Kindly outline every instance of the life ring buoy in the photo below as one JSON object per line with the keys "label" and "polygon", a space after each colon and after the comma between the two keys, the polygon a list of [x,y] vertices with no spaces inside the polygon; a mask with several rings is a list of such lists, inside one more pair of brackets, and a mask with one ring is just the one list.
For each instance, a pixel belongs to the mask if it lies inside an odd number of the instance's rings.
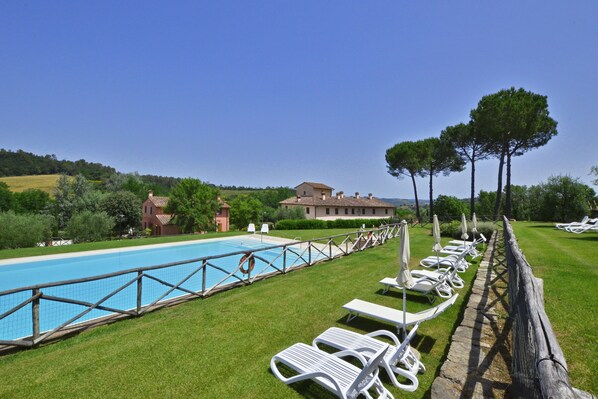
{"label": "life ring buoy", "polygon": [[369,241],[371,239],[373,234],[372,234],[371,230],[369,233],[368,231],[368,237],[367,235],[368,239]]}
{"label": "life ring buoy", "polygon": [[[255,265],[255,260],[251,253],[252,252],[246,252],[241,258],[239,262],[240,270],[243,274],[247,274],[253,270]],[[247,267],[245,267],[244,263],[247,263]]]}

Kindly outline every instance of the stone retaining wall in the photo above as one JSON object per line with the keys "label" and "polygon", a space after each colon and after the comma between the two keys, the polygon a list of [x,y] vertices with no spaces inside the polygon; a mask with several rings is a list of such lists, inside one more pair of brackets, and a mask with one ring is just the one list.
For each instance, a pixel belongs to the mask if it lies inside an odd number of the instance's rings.
{"label": "stone retaining wall", "polygon": [[508,319],[507,296],[507,278],[502,241],[495,232],[489,243],[483,259],[480,263],[461,323],[452,336],[449,352],[438,377],[434,380],[431,391],[431,398],[503,398],[507,388],[511,382],[509,371],[511,360],[511,352],[510,323]]}

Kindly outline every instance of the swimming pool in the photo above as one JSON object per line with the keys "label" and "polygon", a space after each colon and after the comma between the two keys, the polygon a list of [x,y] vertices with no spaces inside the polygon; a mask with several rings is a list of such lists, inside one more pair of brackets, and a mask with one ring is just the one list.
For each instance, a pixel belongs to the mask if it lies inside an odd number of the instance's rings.
{"label": "swimming pool", "polygon": [[[298,246],[283,254],[283,247],[272,247],[283,242],[262,241],[257,237],[240,236],[231,238],[147,246],[46,257],[42,260],[32,259],[0,261],[0,293],[22,287],[31,287],[56,282],[130,271],[96,280],[42,287],[43,299],[39,304],[39,331],[49,331],[69,321],[94,304],[113,294],[110,298],[101,303],[102,309],[95,308],[73,322],[79,323],[115,313],[111,309],[130,310],[151,304],[158,300],[172,299],[190,292],[203,293],[216,286],[223,286],[247,279],[247,275],[237,270],[244,251],[255,251],[256,261],[252,276],[268,274],[284,267],[294,267],[306,263],[305,259],[300,256],[304,251]],[[12,340],[32,335],[32,305],[30,303],[0,321],[0,340]],[[33,289],[0,296],[0,316],[31,298]],[[135,269],[168,264],[186,262],[178,265],[145,271],[140,285],[137,280],[140,272]],[[231,253],[238,253],[231,256],[218,257],[207,261],[198,261],[196,259]],[[65,303],[51,298],[67,298],[78,303]],[[312,256],[312,262],[324,257],[320,252]],[[172,287],[179,286],[184,292]],[[139,296],[142,303],[136,303]]]}

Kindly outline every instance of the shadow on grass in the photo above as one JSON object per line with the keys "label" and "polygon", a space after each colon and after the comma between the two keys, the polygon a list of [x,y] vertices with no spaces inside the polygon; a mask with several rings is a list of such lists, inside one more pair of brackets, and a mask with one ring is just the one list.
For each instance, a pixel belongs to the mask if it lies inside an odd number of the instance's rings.
{"label": "shadow on grass", "polygon": [[590,242],[598,242],[598,234],[592,234],[590,235],[579,235],[568,237],[568,239],[573,240],[585,241]]}
{"label": "shadow on grass", "polygon": [[553,225],[530,225],[525,227],[533,228],[548,229],[552,229],[556,230],[555,226]]}
{"label": "shadow on grass", "polygon": [[[416,302],[429,305],[430,301],[427,296],[422,293],[418,293],[411,291],[406,291],[406,298],[408,302]],[[379,289],[381,290],[376,291],[376,294],[386,296],[392,297],[396,298],[402,302],[398,303],[401,308],[402,306],[403,292],[397,289],[393,290],[389,290],[385,294],[383,289]],[[433,303],[437,304],[435,299]],[[406,304],[409,306],[409,303]]]}

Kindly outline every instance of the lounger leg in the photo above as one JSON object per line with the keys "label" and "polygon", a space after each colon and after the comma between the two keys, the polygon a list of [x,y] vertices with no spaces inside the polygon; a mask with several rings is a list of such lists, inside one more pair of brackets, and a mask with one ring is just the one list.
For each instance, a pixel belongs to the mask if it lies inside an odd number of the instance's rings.
{"label": "lounger leg", "polygon": [[352,312],[349,312],[347,319],[347,323],[348,323],[352,320],[356,318],[358,315],[358,313],[353,314]]}

